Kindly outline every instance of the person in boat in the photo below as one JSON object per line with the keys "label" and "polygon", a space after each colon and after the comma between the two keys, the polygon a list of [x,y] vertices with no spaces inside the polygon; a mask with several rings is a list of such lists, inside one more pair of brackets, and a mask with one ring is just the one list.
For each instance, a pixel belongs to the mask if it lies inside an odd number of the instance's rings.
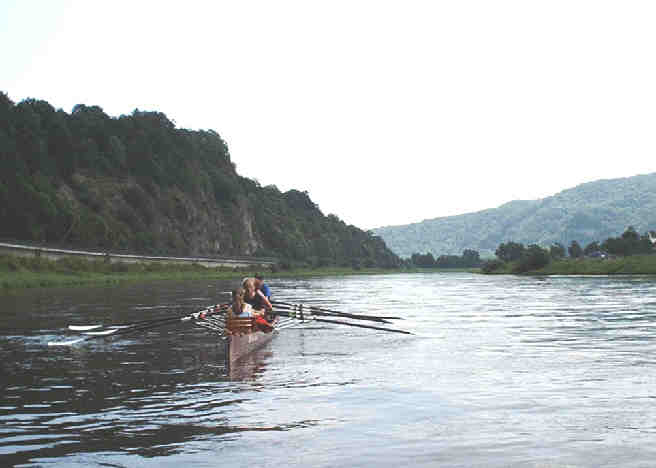
{"label": "person in boat", "polygon": [[271,291],[269,287],[265,282],[264,284],[264,279],[262,275],[258,273],[256,273],[254,277],[255,281],[255,285],[256,289],[260,290],[265,297],[269,300],[270,300],[271,295]]}
{"label": "person in boat", "polygon": [[240,287],[232,291],[232,303],[228,309],[228,317],[233,318],[250,318],[254,316],[254,312],[252,307],[250,303],[245,302],[245,289]]}
{"label": "person in boat", "polygon": [[269,313],[271,311],[272,307],[270,303],[262,293],[262,292],[256,289],[255,284],[255,278],[247,278],[243,280],[244,297],[244,301],[252,307],[254,316],[256,317],[256,322],[259,329],[266,332],[269,332],[273,330],[273,326],[272,322],[276,319]]}
{"label": "person in boat", "polygon": [[256,274],[254,278],[254,282],[256,290],[262,295],[262,300],[267,310],[272,310],[273,307],[270,301],[271,295],[271,291],[268,285],[264,283],[264,279],[262,275]]}
{"label": "person in boat", "polygon": [[[245,302],[250,303],[254,310],[271,311],[273,307],[267,296],[258,287],[258,280],[256,276],[255,278],[245,278],[242,285],[245,291]],[[270,296],[270,291],[267,285],[267,290]]]}
{"label": "person in boat", "polygon": [[227,316],[229,319],[233,318],[242,319],[253,318],[258,331],[270,332],[274,329],[272,324],[267,321],[263,316],[264,311],[254,310],[251,304],[245,301],[245,299],[248,293],[245,289],[240,287],[232,291],[232,302],[227,311]]}

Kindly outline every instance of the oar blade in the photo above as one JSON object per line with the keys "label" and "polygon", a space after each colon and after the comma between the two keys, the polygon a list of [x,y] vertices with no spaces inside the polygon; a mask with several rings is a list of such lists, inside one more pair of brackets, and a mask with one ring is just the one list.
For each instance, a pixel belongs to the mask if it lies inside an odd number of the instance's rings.
{"label": "oar blade", "polygon": [[[86,337],[60,342],[49,342],[47,346],[70,346],[83,341],[110,336],[120,336],[145,331],[174,323],[200,319],[212,315],[224,313],[228,304],[218,304],[206,308],[191,314],[173,316],[139,321],[106,326],[100,325],[69,325],[68,329],[75,331],[82,332]],[[102,330],[98,330],[104,327]]]}
{"label": "oar blade", "polygon": [[113,334],[122,329],[120,328],[114,328],[112,329],[105,330],[99,331],[92,331],[82,332],[86,335],[97,336],[105,336]]}
{"label": "oar blade", "polygon": [[103,327],[103,325],[70,325],[69,324],[68,329],[74,331],[88,331],[97,329]]}

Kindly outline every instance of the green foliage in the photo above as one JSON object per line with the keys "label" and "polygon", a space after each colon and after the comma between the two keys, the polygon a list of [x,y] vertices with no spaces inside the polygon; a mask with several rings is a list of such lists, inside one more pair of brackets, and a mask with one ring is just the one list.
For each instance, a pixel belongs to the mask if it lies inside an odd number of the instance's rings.
{"label": "green foliage", "polygon": [[608,238],[601,244],[600,248],[609,254],[614,255],[625,256],[651,253],[653,249],[652,244],[647,233],[642,236],[640,236],[632,226],[629,226],[625,232],[619,238]]}
{"label": "green foliage", "polygon": [[565,248],[562,244],[558,243],[556,243],[551,246],[549,251],[551,258],[555,260],[558,259],[565,257],[566,253]]}
{"label": "green foliage", "polygon": [[546,247],[557,242],[567,247],[573,239],[584,245],[613,236],[632,225],[639,233],[656,228],[656,173],[632,177],[597,181],[581,185],[540,200],[521,200],[510,202],[496,208],[454,216],[430,219],[414,224],[378,228],[373,231],[382,237],[392,250],[403,257],[408,257],[414,252],[423,252],[455,254],[466,248],[476,249],[484,257],[491,255],[499,244],[509,239],[526,245],[533,242]]}
{"label": "green foliage", "polygon": [[494,259],[490,260],[484,261],[481,267],[481,271],[488,274],[491,273],[495,272],[499,270],[505,266],[505,262],[502,261],[498,259]]}
{"label": "green foliage", "polygon": [[521,257],[514,268],[514,272],[521,273],[538,270],[548,265],[551,259],[550,255],[548,251],[535,244],[531,244],[527,249],[523,251]]}
{"label": "green foliage", "polygon": [[583,250],[583,254],[587,256],[594,254],[597,252],[601,251],[601,248],[598,241],[593,241],[588,244]]}
{"label": "green foliage", "polygon": [[418,267],[435,267],[435,260],[432,253],[422,254],[414,253],[411,257],[412,264]]}
{"label": "green foliage", "polygon": [[[535,243],[524,248],[522,244],[516,243],[501,244],[497,250],[498,259],[485,262],[482,267],[483,273],[517,273],[538,272],[542,274],[621,274],[640,273],[649,274],[656,273],[656,257],[651,239],[654,231],[641,235],[630,225],[620,237],[610,237],[600,244],[596,241],[589,243],[583,250],[577,241],[572,241],[568,249],[570,260],[564,259],[564,247],[559,244],[552,245],[548,251]],[[509,252],[521,252],[518,258]],[[606,259],[608,254],[612,255],[610,259]],[[628,259],[619,261],[620,257]]]}
{"label": "green foliage", "polygon": [[520,243],[509,241],[509,242],[500,244],[498,248],[496,249],[495,254],[499,259],[505,262],[510,262],[518,260],[524,255],[525,249],[524,245]]}
{"label": "green foliage", "polygon": [[570,257],[575,258],[579,258],[583,256],[583,250],[578,242],[579,241],[573,240],[568,248],[568,252]]}
{"label": "green foliage", "polygon": [[324,216],[306,192],[295,190],[282,193],[274,186],[262,187],[255,181],[237,175],[225,142],[216,132],[179,129],[162,113],[136,110],[131,114],[112,119],[98,106],[76,105],[70,114],[53,108],[48,102],[30,99],[14,104],[4,93],[0,93],[0,237],[56,243],[63,242],[72,247],[123,249],[138,253],[214,255],[240,255],[257,253],[286,259],[294,264],[316,267],[347,266],[395,268],[402,262],[377,235],[347,225],[334,215]]}
{"label": "green foliage", "polygon": [[461,256],[453,255],[442,255],[437,258],[433,257],[432,253],[420,254],[414,252],[410,259],[410,266],[422,268],[478,268],[481,264],[480,256],[478,252],[470,249],[465,249]]}

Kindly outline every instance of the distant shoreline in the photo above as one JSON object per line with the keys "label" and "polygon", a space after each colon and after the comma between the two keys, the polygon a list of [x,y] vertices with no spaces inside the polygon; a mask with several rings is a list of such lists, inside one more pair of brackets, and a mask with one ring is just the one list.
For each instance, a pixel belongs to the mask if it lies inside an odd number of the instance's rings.
{"label": "distant shoreline", "polygon": [[[255,268],[212,268],[197,264],[189,265],[172,264],[120,263],[108,265],[101,261],[91,261],[73,257],[61,259],[56,261],[42,258],[30,258],[8,255],[0,255],[0,292],[36,288],[61,287],[78,287],[104,285],[116,285],[139,282],[179,280],[236,280],[255,273]],[[513,271],[515,263],[511,262],[490,273],[482,273],[495,275],[504,274],[528,276],[583,275],[597,276],[612,275],[656,275],[656,255],[635,255],[610,259],[565,259],[554,261],[542,269],[521,273]],[[316,268],[296,268],[276,271],[260,270],[267,278],[296,278],[361,275],[383,275],[407,273],[481,273],[480,269],[468,268],[451,269],[435,268],[387,269],[377,268],[365,268],[359,269],[334,267]]]}
{"label": "distant shoreline", "polygon": [[487,274],[506,274],[529,275],[601,275],[656,275],[656,255],[652,254],[645,254],[641,255],[633,255],[608,259],[585,258],[575,259],[564,259],[552,261],[546,266],[537,270],[533,270],[523,273],[518,273],[513,270],[516,264],[515,262],[511,262],[496,270]]}
{"label": "distant shoreline", "polygon": [[57,287],[74,287],[100,285],[118,285],[126,283],[168,280],[224,280],[239,279],[259,271],[269,278],[279,278],[394,274],[403,273],[431,273],[465,271],[473,270],[455,270],[415,268],[411,269],[353,268],[328,267],[315,269],[305,268],[296,268],[274,271],[255,267],[245,268],[208,267],[198,264],[183,265],[170,263],[118,263],[108,264],[100,260],[96,261],[73,257],[67,257],[57,260],[52,260],[44,258],[7,255],[0,255],[0,292],[32,288]]}

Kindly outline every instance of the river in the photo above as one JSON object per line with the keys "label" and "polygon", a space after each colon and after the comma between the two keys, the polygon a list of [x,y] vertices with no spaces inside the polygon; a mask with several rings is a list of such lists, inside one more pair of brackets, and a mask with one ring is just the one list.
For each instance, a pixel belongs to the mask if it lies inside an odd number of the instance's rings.
{"label": "river", "polygon": [[413,332],[414,336],[318,323],[282,330],[267,346],[227,372],[223,348],[213,334],[188,322],[162,327],[131,336],[93,340],[70,347],[48,347],[47,343],[77,336],[66,329],[68,324],[120,322],[184,314],[227,299],[232,283],[204,281],[147,283],[107,287],[31,290],[0,294],[0,343],[2,400],[0,404],[0,466],[111,467],[247,466],[378,467],[421,466],[474,467],[649,467],[656,461],[656,277],[521,277],[452,274],[408,274],[268,281],[277,300],[310,303],[348,312],[404,316],[393,326]]}

